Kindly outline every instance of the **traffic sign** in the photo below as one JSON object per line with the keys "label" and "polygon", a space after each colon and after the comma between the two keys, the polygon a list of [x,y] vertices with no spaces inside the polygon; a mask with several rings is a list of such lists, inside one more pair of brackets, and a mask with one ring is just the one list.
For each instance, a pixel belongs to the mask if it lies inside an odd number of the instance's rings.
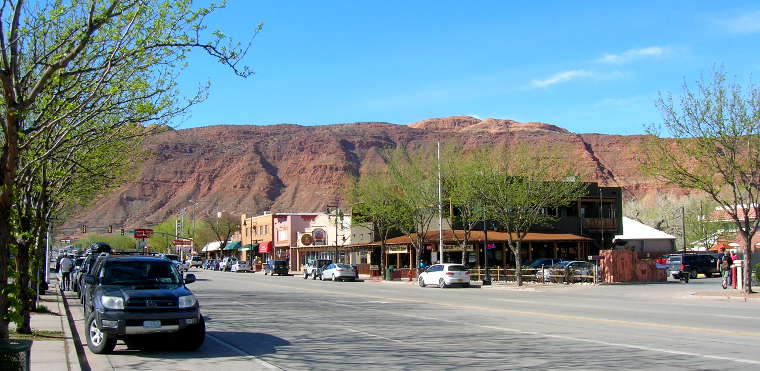
{"label": "traffic sign", "polygon": [[153,229],[135,229],[134,232],[134,238],[139,239],[143,239],[150,238],[153,233]]}

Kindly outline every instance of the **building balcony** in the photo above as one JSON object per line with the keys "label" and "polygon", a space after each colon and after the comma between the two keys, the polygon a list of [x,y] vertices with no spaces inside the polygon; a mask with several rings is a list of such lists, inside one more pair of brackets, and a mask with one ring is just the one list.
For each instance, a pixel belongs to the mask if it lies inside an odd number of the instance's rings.
{"label": "building balcony", "polygon": [[618,230],[618,219],[610,218],[583,218],[583,230]]}

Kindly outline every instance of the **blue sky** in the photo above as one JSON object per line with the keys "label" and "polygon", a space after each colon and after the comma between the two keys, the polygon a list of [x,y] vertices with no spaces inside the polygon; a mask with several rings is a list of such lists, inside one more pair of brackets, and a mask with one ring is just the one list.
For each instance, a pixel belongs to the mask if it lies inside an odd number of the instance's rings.
{"label": "blue sky", "polygon": [[680,93],[683,80],[691,82],[712,72],[714,66],[723,65],[727,73],[744,83],[760,72],[760,2],[679,1],[639,2],[606,1],[490,1],[265,1],[231,0],[228,7],[212,15],[210,29],[218,28],[237,39],[245,42],[259,21],[265,22],[245,61],[257,73],[246,79],[239,78],[209,57],[194,52],[179,84],[187,92],[209,79],[212,85],[209,99],[195,107],[179,126],[184,128],[217,124],[258,124],[294,123],[309,125],[372,121],[406,124],[433,117],[465,115],[552,123],[577,133],[642,134],[646,125],[660,120],[654,102],[660,92]]}

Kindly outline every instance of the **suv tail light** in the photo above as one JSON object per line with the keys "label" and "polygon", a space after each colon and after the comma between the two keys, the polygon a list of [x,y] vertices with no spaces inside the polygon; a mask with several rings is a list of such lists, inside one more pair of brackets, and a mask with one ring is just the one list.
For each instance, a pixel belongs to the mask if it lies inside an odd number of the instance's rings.
{"label": "suv tail light", "polygon": [[454,272],[446,272],[445,274],[448,276],[453,276],[454,274]]}
{"label": "suv tail light", "polygon": [[335,270],[341,272],[345,269],[339,268],[337,269]]}
{"label": "suv tail light", "polygon": [[681,270],[685,270],[685,265],[683,264],[681,264],[680,267]]}

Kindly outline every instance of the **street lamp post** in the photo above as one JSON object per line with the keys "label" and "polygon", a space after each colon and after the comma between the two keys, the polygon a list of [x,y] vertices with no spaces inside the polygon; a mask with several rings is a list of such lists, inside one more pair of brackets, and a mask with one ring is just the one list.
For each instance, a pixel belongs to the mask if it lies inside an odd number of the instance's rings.
{"label": "street lamp post", "polygon": [[334,221],[335,225],[335,236],[334,240],[335,248],[335,263],[338,263],[339,258],[338,241],[338,220],[340,219],[342,223],[342,214],[339,214],[340,210],[337,205],[327,205],[327,210],[328,218],[332,208],[335,213]]}
{"label": "street lamp post", "polygon": [[487,226],[487,222],[485,214],[485,208],[483,211],[484,216],[483,220],[484,240],[484,259],[485,273],[484,277],[482,281],[482,285],[491,285],[491,281],[490,276],[488,264],[488,238],[487,233],[488,229]]}

